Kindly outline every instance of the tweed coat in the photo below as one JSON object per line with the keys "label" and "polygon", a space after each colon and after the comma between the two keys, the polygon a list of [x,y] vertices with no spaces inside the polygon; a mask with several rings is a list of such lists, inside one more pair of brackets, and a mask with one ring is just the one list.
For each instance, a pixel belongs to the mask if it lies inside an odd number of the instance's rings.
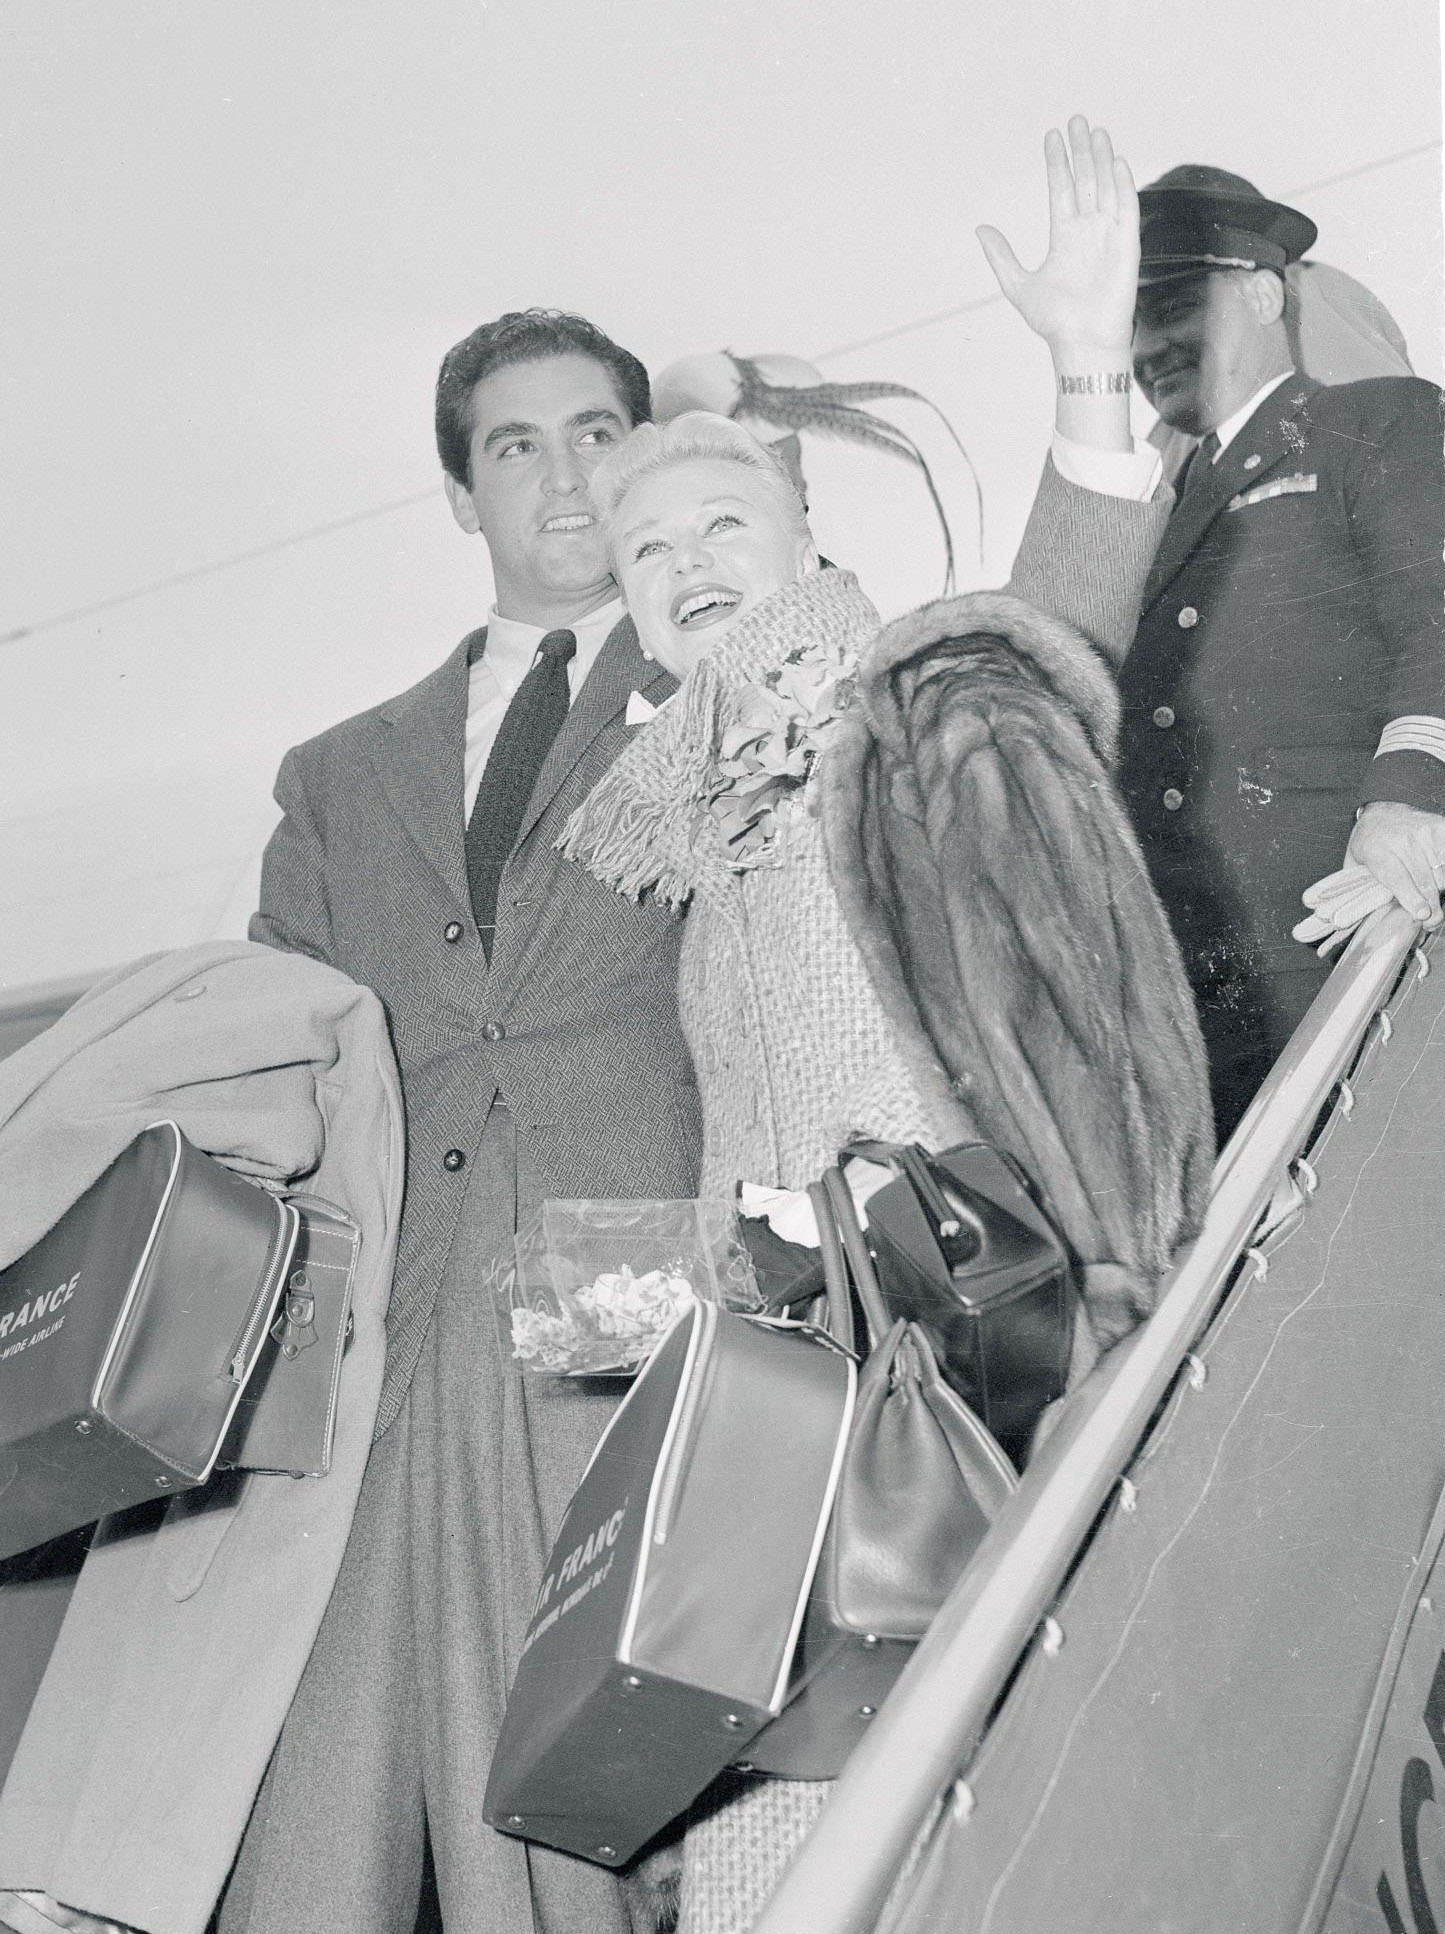
{"label": "tweed coat", "polygon": [[464,639],[439,669],[399,696],[288,752],[275,789],[285,815],[267,849],[252,937],[328,961],[379,993],[389,1019],[407,1111],[407,1181],[388,1329],[388,1364],[377,1433],[394,1421],[415,1366],[472,1174],[468,1166],[495,1096],[501,1095],[548,1193],[560,1196],[688,1196],[694,1192],[701,1140],[698,1094],[675,1011],[679,923],[665,908],[629,905],[553,850],[566,819],[628,740],[625,709],[634,689],[657,703],[676,687],[668,674],[641,654],[630,620],[610,634],[545,762],[500,885],[490,966],[471,912],[464,851],[463,766],[469,654],[476,636]]}
{"label": "tweed coat", "polygon": [[[707,1140],[702,1179],[710,1192],[729,1193],[740,1179],[799,1189],[832,1159],[841,1140],[856,1135],[933,1143],[961,1132],[957,1108],[933,1092],[897,1047],[895,989],[881,1002],[837,901],[818,819],[804,814],[790,828],[786,863],[779,869],[707,870],[688,914],[680,974],[684,1029],[699,1065]],[[1046,467],[1007,592],[1096,637],[1105,653],[1117,657],[1136,620],[1142,584],[1167,514],[1166,501],[1138,505],[1067,485],[1050,462]],[[806,640],[840,628],[857,649],[874,649],[878,626],[859,622],[843,587],[826,574],[788,589],[790,618]],[[714,654],[726,683],[740,685],[760,677],[793,637],[769,623],[761,606],[755,625],[745,617]],[[949,607],[929,607],[886,628],[885,639]]]}
{"label": "tweed coat", "polygon": [[[1078,629],[1115,660],[1136,624],[1142,585],[1167,515],[1167,494],[1145,505],[1091,493],[1067,482],[1047,463],[1007,590]],[[744,1934],[752,1928],[796,1847],[819,1813],[829,1790],[823,1782],[763,1780],[725,1774],[699,1803],[687,1834],[683,1865],[681,1934]],[[830,963],[863,1041],[879,1047],[869,1076],[844,1099],[857,1124],[901,1129],[909,1114],[914,1133],[947,1136],[972,1124],[930,1072],[938,1067],[931,1042],[912,1053],[903,1037],[881,1044],[874,1030],[880,1002],[895,1025],[906,1010],[895,987],[859,951],[855,903],[858,881],[844,878],[853,866],[825,820],[821,842],[810,829],[797,855],[804,880],[820,886],[824,856],[833,888],[854,886],[841,908],[829,891],[825,932],[837,945]],[[707,1029],[717,1062],[703,1071],[706,1127],[717,1103],[731,1117],[734,1093],[766,1095],[769,1044],[714,1025]],[[701,914],[718,938],[717,958],[708,962],[700,1005],[714,1018],[721,1014],[716,979],[754,936],[736,904],[748,898],[748,884],[735,885],[732,935],[713,907],[693,908],[686,945],[696,961],[697,934],[690,925]],[[865,654],[864,666],[890,651],[911,626],[925,627],[944,604],[894,622]],[[781,1172],[810,1156],[804,1132],[778,1151]],[[774,943],[788,924],[784,907],[766,887]],[[704,1161],[710,1176],[725,1166],[721,1146]],[[809,1113],[789,1106],[794,1126],[806,1124]],[[709,1045],[698,1035],[693,1041],[700,1058]],[[1126,1312],[1119,1327],[1127,1329],[1139,1311]],[[819,764],[826,774],[830,751]]]}
{"label": "tweed coat", "polygon": [[1290,937],[1304,888],[1341,864],[1357,806],[1380,798],[1445,811],[1445,763],[1419,750],[1374,757],[1383,726],[1402,715],[1445,716],[1445,466],[1439,389],[1418,379],[1383,378],[1331,387],[1293,376],[1263,402],[1197,488],[1191,485],[1169,524],[1146,586],[1142,618],[1120,675],[1124,705],[1120,778],[1156,885],[1176,927],[1212,1047],[1236,1052],[1242,1035],[1254,1035],[1265,1072],[1325,976],[1326,968]]}

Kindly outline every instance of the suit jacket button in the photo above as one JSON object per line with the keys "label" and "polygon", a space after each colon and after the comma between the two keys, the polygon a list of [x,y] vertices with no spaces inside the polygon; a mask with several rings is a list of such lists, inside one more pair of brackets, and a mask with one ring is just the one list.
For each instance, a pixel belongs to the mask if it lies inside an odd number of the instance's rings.
{"label": "suit jacket button", "polygon": [[446,1171],[454,1173],[462,1169],[467,1159],[465,1151],[454,1147],[447,1150],[442,1159],[442,1165]]}
{"label": "suit jacket button", "polygon": [[1162,804],[1167,812],[1178,812],[1185,801],[1182,792],[1175,788],[1167,788],[1162,795]]}
{"label": "suit jacket button", "polygon": [[1174,725],[1176,718],[1173,708],[1167,705],[1159,705],[1153,712],[1152,716],[1154,725],[1161,729],[1168,729]]}
{"label": "suit jacket button", "polygon": [[1198,623],[1199,615],[1197,609],[1192,606],[1186,605],[1178,612],[1177,623],[1180,629],[1191,629]]}
{"label": "suit jacket button", "polygon": [[460,922],[454,920],[446,924],[443,930],[443,939],[449,944],[455,944],[460,941],[463,933],[463,928]]}
{"label": "suit jacket button", "polygon": [[483,1037],[490,1042],[498,1042],[505,1038],[505,1027],[498,1021],[488,1021],[483,1026],[481,1030]]}

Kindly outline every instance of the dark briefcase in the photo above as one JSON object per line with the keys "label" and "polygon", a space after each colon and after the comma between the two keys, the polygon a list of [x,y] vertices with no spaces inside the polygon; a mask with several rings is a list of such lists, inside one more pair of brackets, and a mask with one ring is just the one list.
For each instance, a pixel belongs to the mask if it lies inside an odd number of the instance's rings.
{"label": "dark briefcase", "polygon": [[896,1168],[896,1178],[876,1191],[867,1202],[868,1234],[885,1303],[893,1316],[917,1322],[931,1344],[947,1379],[1017,1465],[1023,1463],[1038,1415],[1066,1386],[1077,1297],[1068,1251],[1050,1219],[1007,1157],[987,1144],[965,1144],[932,1155],[919,1148],[859,1142],[853,1152]]}
{"label": "dark briefcase", "polygon": [[797,1637],[835,1491],[854,1402],[853,1359],[807,1331],[759,1323],[699,1300],[660,1344],[614,1417],[568,1509],[523,1646],[490,1774],[482,1813],[488,1824],[607,1865],[621,1865],[688,1805],[782,1707]]}
{"label": "dark briefcase", "polygon": [[0,1274],[0,1558],[28,1548],[111,1511],[202,1484],[210,1477],[277,1313],[301,1224],[299,1210],[231,1172],[191,1145],[173,1122],[162,1122],[141,1133],[28,1253]]}

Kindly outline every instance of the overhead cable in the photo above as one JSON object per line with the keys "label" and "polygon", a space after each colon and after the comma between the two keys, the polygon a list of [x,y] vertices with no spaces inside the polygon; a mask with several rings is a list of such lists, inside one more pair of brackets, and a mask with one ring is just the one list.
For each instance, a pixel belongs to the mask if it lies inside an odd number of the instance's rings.
{"label": "overhead cable", "polygon": [[253,546],[230,556],[187,568],[142,585],[45,617],[0,634],[0,646],[20,641],[43,631],[84,619],[177,586],[247,563],[433,499],[437,494],[433,487]]}
{"label": "overhead cable", "polygon": [[[0,646],[21,642],[40,633],[96,615],[165,591],[428,501],[436,494],[431,487],[258,545],[229,556],[199,564],[81,606],[60,611],[0,633]],[[1006,299],[996,290],[962,303],[891,327],[886,330],[815,353],[811,360],[821,363],[896,339],[982,309]],[[1285,191],[1291,201],[1440,149],[1442,141],[1437,138]]]}
{"label": "overhead cable", "polygon": [[[990,306],[1005,300],[1002,291],[996,289],[970,301],[891,327],[876,334],[819,352],[811,360],[823,362],[906,335]],[[1441,139],[1435,139],[1286,191],[1287,199],[1294,200],[1441,148]]]}

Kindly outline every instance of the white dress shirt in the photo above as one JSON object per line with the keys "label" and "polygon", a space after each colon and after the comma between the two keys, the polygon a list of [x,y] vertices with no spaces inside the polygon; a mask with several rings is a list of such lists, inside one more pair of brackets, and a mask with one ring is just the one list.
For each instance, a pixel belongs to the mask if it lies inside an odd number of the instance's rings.
{"label": "white dress shirt", "polygon": [[1162,462],[1159,452],[1152,447],[1132,442],[1129,451],[1105,450],[1082,444],[1055,431],[1051,443],[1051,453],[1055,468],[1067,481],[1100,494],[1146,503],[1153,495],[1162,477]]}
{"label": "white dress shirt", "polygon": [[609,635],[625,614],[620,596],[614,599],[566,627],[543,627],[500,616],[494,608],[488,617],[484,651],[470,667],[464,761],[464,817],[469,820],[485,766],[510,700],[534,662],[542,640],[549,630],[563,628],[573,631],[577,641],[576,653],[568,665],[569,694],[575,699]]}
{"label": "white dress shirt", "polygon": [[1271,379],[1259,388],[1243,406],[1216,427],[1215,434],[1218,439],[1218,449],[1213,459],[1216,464],[1224,452],[1267,397],[1294,376],[1296,372],[1291,368]]}

